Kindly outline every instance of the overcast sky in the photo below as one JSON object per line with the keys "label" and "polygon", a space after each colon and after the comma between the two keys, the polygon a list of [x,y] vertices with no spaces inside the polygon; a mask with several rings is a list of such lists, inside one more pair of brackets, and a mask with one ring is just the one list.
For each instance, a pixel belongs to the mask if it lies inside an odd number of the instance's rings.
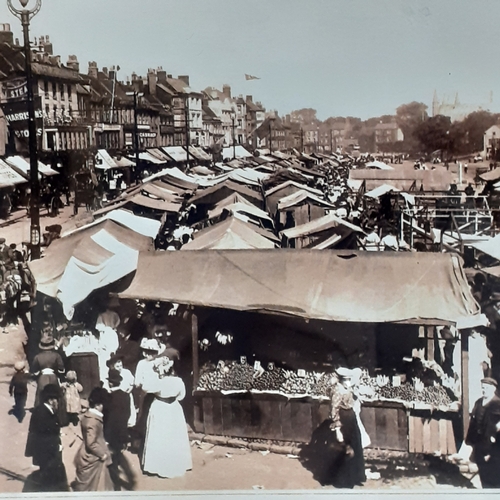
{"label": "overcast sky", "polygon": [[[234,95],[251,94],[269,109],[277,109],[281,115],[303,107],[315,107],[321,120],[331,116],[357,116],[363,118],[395,113],[396,106],[416,100],[431,106],[434,90],[441,97],[459,95],[461,102],[485,103],[493,90],[493,111],[500,110],[499,18],[500,4],[497,0],[152,0],[43,0],[42,11],[32,20],[31,36],[50,35],[55,54],[60,54],[64,64],[69,54],[77,54],[82,72],[87,72],[88,61],[96,61],[99,67],[120,65],[119,79],[125,80],[133,71],[144,76],[148,69],[160,66],[173,76],[189,74],[192,88],[200,90],[210,86],[221,88],[224,83],[230,84]],[[0,23],[10,23],[16,37],[22,38],[20,23],[7,9],[6,0],[0,0]],[[245,81],[245,73],[258,76],[261,80]]]}

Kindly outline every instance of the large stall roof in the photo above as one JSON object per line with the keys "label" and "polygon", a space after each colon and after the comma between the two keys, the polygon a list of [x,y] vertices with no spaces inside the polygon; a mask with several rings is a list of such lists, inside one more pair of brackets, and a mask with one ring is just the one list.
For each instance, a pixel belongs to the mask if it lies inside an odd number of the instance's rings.
{"label": "large stall roof", "polygon": [[227,179],[225,182],[220,183],[196,193],[191,200],[191,203],[206,204],[214,204],[221,200],[220,193],[222,191],[226,193],[223,197],[224,199],[232,193],[239,193],[244,197],[251,201],[257,201],[260,205],[262,202],[262,197],[258,192],[240,184]]}
{"label": "large stall roof", "polygon": [[499,261],[500,261],[500,234],[486,241],[483,241],[470,243],[470,247],[471,246],[480,251],[490,256]]}
{"label": "large stall roof", "polygon": [[230,217],[224,221],[204,229],[194,235],[194,239],[182,247],[182,250],[195,250],[206,249],[219,250],[223,249],[227,250],[244,249],[271,249],[276,247],[273,242],[252,230],[252,224],[248,224],[234,217]]}
{"label": "large stall roof", "polygon": [[285,196],[278,201],[278,210],[280,211],[284,210],[300,205],[305,202],[329,208],[335,208],[332,204],[326,201],[319,198],[313,194],[305,190],[300,190],[296,192]]}
{"label": "large stall roof", "polygon": [[233,150],[233,146],[224,147],[222,151],[223,157],[224,158],[233,158],[233,153],[236,158],[247,158],[252,157],[252,154],[247,151],[242,145],[235,145],[234,152]]}
{"label": "large stall roof", "polygon": [[485,181],[496,181],[500,180],[500,168],[497,167],[497,168],[479,175],[480,178]]}
{"label": "large stall roof", "polygon": [[179,162],[187,162],[187,153],[185,149],[181,146],[166,146],[161,148],[168,156],[174,159],[174,161]]}
{"label": "large stall roof", "polygon": [[458,327],[471,326],[484,323],[484,319],[467,283],[460,258],[456,255],[435,253],[402,253],[317,250],[274,249],[270,250],[197,251],[141,253],[136,274],[129,288],[120,295],[125,298],[137,298],[239,310],[289,314],[307,318],[338,321],[381,323],[391,322],[430,323],[456,323]]}

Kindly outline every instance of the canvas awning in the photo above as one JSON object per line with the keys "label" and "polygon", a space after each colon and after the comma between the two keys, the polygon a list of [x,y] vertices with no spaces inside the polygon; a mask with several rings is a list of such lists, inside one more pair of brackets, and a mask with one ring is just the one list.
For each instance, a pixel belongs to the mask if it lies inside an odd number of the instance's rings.
{"label": "canvas awning", "polygon": [[500,180],[500,168],[496,168],[492,170],[479,175],[480,178],[485,181],[495,181]]}
{"label": "canvas awning", "polygon": [[5,162],[2,160],[0,160],[0,188],[13,186],[19,184],[28,182],[28,180],[20,174]]}
{"label": "canvas awning", "polygon": [[[12,167],[16,171],[21,175],[29,179],[30,173],[30,161],[20,156],[12,156],[4,159],[6,163]],[[54,170],[40,161],[38,161],[38,167],[39,175],[50,176],[58,174],[58,172]]]}
{"label": "canvas awning", "polygon": [[[248,158],[252,157],[252,154],[247,151],[242,145],[236,145],[234,149],[234,156],[237,158]],[[224,159],[229,158],[233,158],[233,148],[234,147],[230,146],[228,147],[224,147],[222,151],[222,154]]]}
{"label": "canvas awning", "polygon": [[377,199],[383,195],[388,193],[392,191],[397,192],[400,190],[396,188],[395,187],[388,184],[383,184],[379,186],[367,192],[366,192],[364,196],[375,199]]}
{"label": "canvas awning", "polygon": [[500,261],[500,234],[486,241],[476,242],[471,243],[468,245],[494,258],[495,259]]}
{"label": "canvas awning", "polygon": [[301,204],[305,202],[308,202],[328,208],[335,208],[332,204],[326,201],[319,198],[313,194],[307,191],[303,190],[298,191],[280,199],[277,206],[278,210],[285,210]]}
{"label": "canvas awning", "polygon": [[290,249],[282,250],[267,250],[200,251],[140,253],[136,274],[129,288],[119,295],[124,298],[138,298],[238,310],[287,314],[324,320],[375,323],[398,322],[439,324],[444,323],[475,325],[484,323],[479,306],[474,299],[463,271],[461,259],[457,255],[436,253],[401,253]]}
{"label": "canvas awning", "polygon": [[161,148],[161,150],[165,151],[165,153],[175,161],[178,162],[187,162],[187,153],[185,149],[181,146],[166,146]]}
{"label": "canvas awning", "polygon": [[252,225],[244,222],[234,217],[231,217],[219,223],[204,229],[193,235],[194,239],[182,247],[182,250],[198,250],[202,249],[223,250],[250,249],[271,249],[276,247],[273,242],[252,230]]}
{"label": "canvas awning", "polygon": [[333,214],[327,214],[325,216],[291,228],[281,231],[281,235],[285,236],[288,239],[293,239],[324,231],[333,228],[340,226],[344,226],[353,231],[363,233],[365,232],[359,227]]}
{"label": "canvas awning", "polygon": [[374,168],[382,170],[394,170],[394,168],[387,164],[383,162],[377,160],[370,162],[366,163],[365,167],[368,168]]}
{"label": "canvas awning", "polygon": [[211,219],[215,218],[221,215],[223,211],[227,211],[232,214],[237,213],[244,213],[242,214],[253,216],[254,218],[266,220],[272,223],[273,222],[267,213],[255,206],[249,203],[234,203],[226,205],[218,206],[216,207],[208,213],[208,218]]}
{"label": "canvas awning", "polygon": [[140,152],[139,154],[139,158],[140,160],[149,162],[155,165],[162,165],[168,162],[167,161],[166,159],[161,159],[147,151],[144,152]]}
{"label": "canvas awning", "polygon": [[[137,222],[136,216],[120,214],[115,216],[120,222],[104,218],[84,227],[78,229],[52,242],[42,259],[30,262],[29,265],[34,275],[38,291],[46,295],[60,299],[68,319],[72,316],[73,307],[96,289],[124,277],[135,269],[138,251],[151,251],[154,246],[153,238],[127,228],[122,223],[133,225],[132,218]],[[147,225],[140,230],[150,232]]]}

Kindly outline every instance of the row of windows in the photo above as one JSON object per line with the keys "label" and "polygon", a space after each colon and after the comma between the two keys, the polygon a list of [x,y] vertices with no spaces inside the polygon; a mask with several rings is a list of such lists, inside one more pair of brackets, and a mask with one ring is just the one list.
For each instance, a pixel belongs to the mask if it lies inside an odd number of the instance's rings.
{"label": "row of windows", "polygon": [[83,132],[60,132],[57,134],[54,132],[47,132],[47,149],[52,150],[69,150],[86,149],[88,146],[87,135]]}
{"label": "row of windows", "polygon": [[72,88],[71,84],[66,84],[60,83],[58,84],[53,81],[50,85],[50,81],[44,80],[44,93],[46,98],[49,98],[51,92],[52,94],[52,98],[55,99],[59,96],[61,100],[64,100],[66,95],[70,101],[72,97]]}

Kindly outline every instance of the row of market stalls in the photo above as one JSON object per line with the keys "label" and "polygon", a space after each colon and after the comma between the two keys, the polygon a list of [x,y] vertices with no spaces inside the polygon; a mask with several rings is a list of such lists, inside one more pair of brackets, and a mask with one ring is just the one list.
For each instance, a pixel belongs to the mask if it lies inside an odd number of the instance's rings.
{"label": "row of market stalls", "polygon": [[[317,187],[326,176],[321,166],[346,168],[343,158],[263,153],[202,168],[165,167],[124,190],[116,199],[94,214],[94,222],[64,235],[49,245],[42,260],[30,263],[41,294],[58,302],[67,321],[82,323],[91,330],[90,298],[98,292],[104,306],[111,296],[119,298],[119,311],[143,301],[162,311],[181,305],[169,340],[181,353],[182,372],[191,395],[186,401],[186,411],[193,429],[207,434],[304,442],[328,415],[328,387],[331,374],[338,365],[361,369],[364,400],[362,418],[374,447],[402,451],[450,454],[457,450],[468,422],[470,402],[477,394],[477,380],[470,377],[469,340],[471,329],[487,322],[471,292],[459,257],[455,254],[431,253],[376,253],[356,251],[365,230],[338,214],[336,198]],[[448,325],[456,342],[451,374],[439,368],[449,361],[448,338],[441,332]],[[86,367],[79,370],[95,370],[95,363]],[[81,380],[96,380],[82,373]]]}

